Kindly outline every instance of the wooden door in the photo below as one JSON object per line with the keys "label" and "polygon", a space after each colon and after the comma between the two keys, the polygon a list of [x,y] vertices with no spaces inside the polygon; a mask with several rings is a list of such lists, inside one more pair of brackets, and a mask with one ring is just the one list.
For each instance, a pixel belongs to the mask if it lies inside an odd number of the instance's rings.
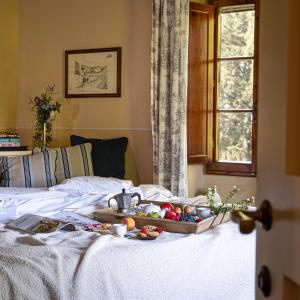
{"label": "wooden door", "polygon": [[[264,231],[260,226],[256,226],[257,230],[257,253],[256,270],[258,275],[262,265],[268,266],[271,277],[271,295],[266,299],[280,299],[289,300],[300,299],[300,15],[300,0],[260,0],[260,7],[259,70],[258,147],[258,205],[265,199],[269,200],[273,207],[273,224],[270,231]],[[265,299],[257,286],[256,291],[256,299]]]}

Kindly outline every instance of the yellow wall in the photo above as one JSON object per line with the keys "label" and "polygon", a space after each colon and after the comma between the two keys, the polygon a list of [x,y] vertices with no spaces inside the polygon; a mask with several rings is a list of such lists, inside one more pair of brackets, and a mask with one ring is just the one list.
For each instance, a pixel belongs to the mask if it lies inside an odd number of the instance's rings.
{"label": "yellow wall", "polygon": [[139,180],[143,182],[152,182],[152,148],[150,114],[150,55],[151,33],[151,0],[91,0],[87,1],[77,0],[19,0],[19,19],[18,24],[19,36],[18,67],[19,71],[18,86],[18,102],[17,125],[18,131],[22,133],[28,144],[31,139],[32,117],[28,103],[29,98],[40,94],[48,84],[55,83],[58,91],[64,94],[64,50],[115,47],[122,46],[122,98],[115,98],[68,99],[63,101],[62,112],[55,123],[54,140],[56,144],[67,144],[69,133],[76,133],[84,136],[106,138],[124,135],[129,137],[131,147],[136,163]]}
{"label": "yellow wall", "polygon": [[15,128],[16,122],[16,70],[17,36],[17,0],[1,0],[0,3],[0,60],[1,64],[0,69],[0,130],[11,128]]}

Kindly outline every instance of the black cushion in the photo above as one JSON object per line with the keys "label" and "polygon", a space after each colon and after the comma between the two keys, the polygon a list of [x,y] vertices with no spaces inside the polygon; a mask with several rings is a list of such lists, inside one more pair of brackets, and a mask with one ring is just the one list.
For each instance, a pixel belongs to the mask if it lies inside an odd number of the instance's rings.
{"label": "black cushion", "polygon": [[94,175],[104,177],[113,177],[121,179],[124,179],[125,171],[125,153],[127,148],[128,140],[126,137],[124,137],[113,139],[109,139],[105,140],[93,138],[85,138],[80,136],[72,135],[70,137],[71,144],[72,146],[85,143],[92,143],[92,150],[91,154],[92,158]]}

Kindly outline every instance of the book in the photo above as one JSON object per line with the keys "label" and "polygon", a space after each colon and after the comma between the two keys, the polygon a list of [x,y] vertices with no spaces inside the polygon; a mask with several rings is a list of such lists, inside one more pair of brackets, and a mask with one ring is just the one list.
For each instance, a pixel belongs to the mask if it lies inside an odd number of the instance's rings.
{"label": "book", "polygon": [[5,147],[18,147],[20,146],[20,142],[0,142],[0,148]]}
{"label": "book", "polygon": [[20,138],[20,137],[17,133],[7,132],[0,132],[0,138]]}
{"label": "book", "polygon": [[26,214],[13,221],[11,221],[6,224],[6,228],[28,233],[34,234],[39,233],[48,233],[56,231],[74,231],[83,229],[84,225],[98,223],[93,220],[79,215],[71,212],[63,212],[58,214],[51,218],[41,216],[33,214]]}
{"label": "book", "polygon": [[26,151],[28,150],[28,146],[20,146],[16,147],[0,147],[0,151]]}
{"label": "book", "polygon": [[17,138],[18,137],[14,138],[6,138],[0,137],[0,143],[11,142],[20,142],[20,138],[19,137]]}

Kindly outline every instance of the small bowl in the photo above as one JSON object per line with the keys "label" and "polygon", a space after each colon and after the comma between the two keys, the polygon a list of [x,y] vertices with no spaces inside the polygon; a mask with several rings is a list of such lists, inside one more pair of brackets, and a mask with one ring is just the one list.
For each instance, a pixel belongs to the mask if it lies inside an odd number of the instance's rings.
{"label": "small bowl", "polygon": [[211,212],[210,208],[206,207],[199,207],[196,209],[197,215],[198,216],[203,219],[211,217]]}
{"label": "small bowl", "polygon": [[153,203],[149,203],[151,204],[145,206],[144,208],[144,212],[146,216],[149,213],[155,212],[159,213],[161,209],[160,210],[160,206],[156,205],[153,204]]}

